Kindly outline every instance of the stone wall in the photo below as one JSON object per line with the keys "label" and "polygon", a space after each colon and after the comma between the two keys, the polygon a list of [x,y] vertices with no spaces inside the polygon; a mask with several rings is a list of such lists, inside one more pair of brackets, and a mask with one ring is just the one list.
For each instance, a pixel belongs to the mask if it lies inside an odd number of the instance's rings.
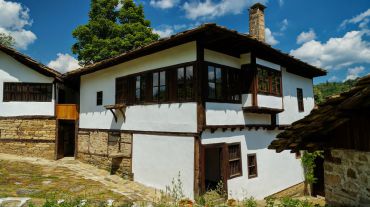
{"label": "stone wall", "polygon": [[325,195],[327,202],[330,206],[370,206],[370,152],[363,152],[352,150],[331,150],[331,157],[325,157],[324,167],[325,173]]}
{"label": "stone wall", "polygon": [[98,167],[109,171],[113,174],[115,173],[121,175],[126,178],[131,179],[133,178],[132,171],[132,134],[115,131],[110,131],[88,130],[79,129],[78,138],[78,147],[77,158],[81,161]]}
{"label": "stone wall", "polygon": [[55,153],[56,127],[56,122],[55,118],[51,117],[0,117],[0,153],[4,153],[13,154],[24,156],[40,157],[50,159],[54,159]]}

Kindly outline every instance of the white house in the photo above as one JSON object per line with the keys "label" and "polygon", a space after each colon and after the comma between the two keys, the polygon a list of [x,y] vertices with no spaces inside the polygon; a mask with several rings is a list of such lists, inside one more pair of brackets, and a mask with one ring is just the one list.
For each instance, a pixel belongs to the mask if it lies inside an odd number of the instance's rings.
{"label": "white house", "polygon": [[314,108],[313,78],[327,74],[324,70],[312,66],[279,51],[264,43],[264,5],[256,4],[250,8],[250,35],[241,34],[213,24],[206,24],[194,29],[177,34],[149,45],[68,73],[64,77],[67,82],[72,82],[79,86],[79,110],[78,134],[76,138],[76,158],[113,171],[118,171],[138,182],[164,190],[179,173],[187,196],[192,197],[214,187],[218,182],[223,181],[225,188],[233,198],[241,198],[245,196],[253,196],[260,199],[303,182],[303,176],[300,160],[296,159],[295,155],[288,152],[278,154],[266,148],[280,131],[293,122],[306,116]]}
{"label": "white house", "polygon": [[[58,153],[63,155],[69,153],[64,146],[70,141],[74,141],[74,139],[69,139],[67,135],[69,130],[75,128],[76,110],[71,114],[69,108],[76,109],[76,104],[69,105],[59,104],[67,101],[74,102],[62,91],[69,91],[71,98],[74,94],[63,82],[62,75],[58,72],[50,68],[11,48],[0,45],[0,152],[17,154],[21,155],[42,157],[50,159],[54,159],[58,157]],[[75,115],[72,119],[68,116]],[[73,152],[73,148],[68,150]],[[59,113],[62,111],[67,113]]]}

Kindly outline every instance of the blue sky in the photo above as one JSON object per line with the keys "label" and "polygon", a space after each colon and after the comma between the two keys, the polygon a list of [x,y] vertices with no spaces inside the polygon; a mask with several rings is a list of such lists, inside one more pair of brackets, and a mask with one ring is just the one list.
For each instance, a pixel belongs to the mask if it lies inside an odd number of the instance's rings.
{"label": "blue sky", "polygon": [[[259,0],[267,6],[266,13],[266,27],[267,41],[276,48],[293,55],[307,62],[328,70],[328,76],[315,79],[315,83],[327,81],[341,81],[365,75],[370,73],[370,0],[309,0]],[[12,34],[16,40],[16,47],[22,52],[38,60],[63,72],[74,68],[78,66],[70,48],[75,41],[71,34],[75,27],[87,22],[90,0],[0,0],[0,32]],[[167,36],[183,30],[191,28],[206,22],[213,22],[244,33],[248,33],[248,7],[257,0],[136,0],[135,2],[143,4],[147,20],[151,20],[153,29],[162,36]]]}

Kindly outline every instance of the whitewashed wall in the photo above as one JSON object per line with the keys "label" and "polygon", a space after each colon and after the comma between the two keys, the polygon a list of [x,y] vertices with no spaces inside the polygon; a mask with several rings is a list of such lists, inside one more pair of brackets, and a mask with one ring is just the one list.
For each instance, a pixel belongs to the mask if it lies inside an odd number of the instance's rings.
{"label": "whitewashed wall", "polygon": [[[283,93],[283,97],[284,111],[278,114],[277,119],[277,124],[283,125],[290,124],[293,122],[303,118],[309,114],[312,110],[314,108],[314,104],[313,83],[312,79],[306,78],[290,73],[283,69],[282,72]],[[303,92],[304,102],[304,112],[299,112],[298,108],[297,95],[297,88],[302,88]]]}
{"label": "whitewashed wall", "polygon": [[240,69],[241,67],[241,59],[218,52],[206,49],[204,51],[204,60],[210,62],[219,64],[223,65]]}
{"label": "whitewashed wall", "polygon": [[[223,132],[219,130],[212,134],[208,131],[202,134],[202,144],[227,143],[234,143],[241,142],[242,174],[244,175],[228,180],[228,192],[230,197],[238,199],[242,199],[247,196],[252,196],[258,199],[262,199],[270,195],[285,189],[298,183],[303,182],[303,171],[301,165],[300,160],[295,158],[295,154],[285,151],[281,153],[277,153],[272,150],[268,150],[267,147],[275,137],[279,131],[254,130],[241,132],[237,130],[233,132],[229,131]],[[257,159],[258,177],[249,179],[248,180],[247,155],[251,153],[256,153]]]}
{"label": "whitewashed wall", "polygon": [[43,83],[53,83],[54,78],[49,77],[45,76],[26,66],[22,64],[8,55],[0,51],[0,116],[26,116],[35,115],[50,116],[54,116],[54,86],[53,89],[53,97],[51,102],[3,102],[3,90],[4,82],[20,82]]}
{"label": "whitewashed wall", "polygon": [[167,186],[171,186],[172,179],[177,179],[180,172],[180,178],[183,184],[183,190],[186,196],[193,199],[194,183],[194,137],[164,136],[148,135],[134,134],[133,139],[133,166],[134,180],[140,183],[159,189],[165,190]]}
{"label": "whitewashed wall", "polygon": [[[140,72],[197,60],[196,59],[196,46],[195,42],[191,42],[162,51],[114,66],[108,69],[102,70],[91,74],[85,75],[81,77],[80,95],[80,128],[113,129],[135,130],[156,131],[189,132],[196,132],[197,128],[197,111],[196,103],[170,104],[136,105],[128,107],[126,111],[126,120],[124,121],[120,112],[118,112],[119,118],[117,124],[115,121],[111,112],[106,110],[104,105],[115,104],[115,78]],[[101,106],[96,106],[96,92],[103,91],[103,105]]]}

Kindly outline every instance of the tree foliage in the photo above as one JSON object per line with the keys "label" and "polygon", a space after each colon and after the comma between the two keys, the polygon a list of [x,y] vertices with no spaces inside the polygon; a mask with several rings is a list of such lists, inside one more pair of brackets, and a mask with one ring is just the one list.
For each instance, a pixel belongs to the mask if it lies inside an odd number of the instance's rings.
{"label": "tree foliage", "polygon": [[145,19],[143,7],[142,5],[137,5],[131,0],[92,0],[89,15],[89,20],[87,24],[78,26],[73,32],[73,37],[77,39],[77,41],[72,47],[72,52],[78,55],[78,59],[82,65],[88,65],[120,54],[145,45],[150,43],[160,38],[156,33],[155,35],[150,27],[150,21]]}
{"label": "tree foliage", "polygon": [[9,35],[4,33],[0,33],[0,45],[4,45],[5,46],[10,47],[14,46],[14,39],[13,37]]}
{"label": "tree foliage", "polygon": [[357,80],[348,80],[344,82],[331,82],[321,83],[317,85],[314,86],[314,93],[316,105],[322,103],[328,98],[331,96],[336,95],[349,90],[355,85],[356,81]]}
{"label": "tree foliage", "polygon": [[305,186],[305,193],[306,195],[311,193],[308,193],[308,185],[312,185],[312,184],[316,183],[317,179],[316,177],[315,179],[314,170],[316,166],[315,161],[315,159],[318,157],[323,157],[322,151],[317,151],[310,153],[306,151],[303,154],[303,156],[301,158],[302,165],[304,170]]}

